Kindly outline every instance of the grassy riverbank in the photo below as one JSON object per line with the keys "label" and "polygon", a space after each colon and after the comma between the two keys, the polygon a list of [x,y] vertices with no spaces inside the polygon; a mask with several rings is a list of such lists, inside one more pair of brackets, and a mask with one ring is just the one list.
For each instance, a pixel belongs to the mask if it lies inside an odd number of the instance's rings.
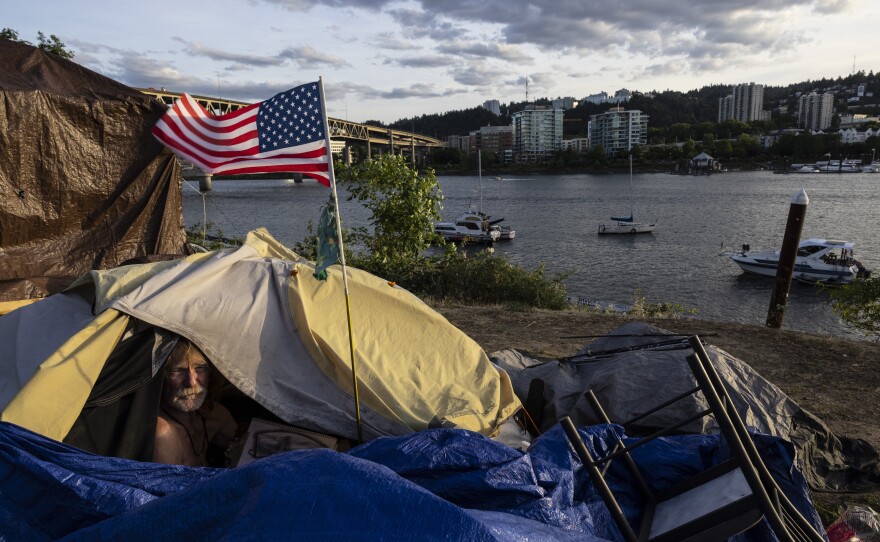
{"label": "grassy riverbank", "polygon": [[[641,321],[673,332],[703,335],[705,343],[714,345],[743,360],[803,407],[824,420],[835,433],[865,440],[880,451],[880,342],[865,340],[852,340],[826,335],[811,334],[740,324],[691,319],[649,319],[588,312],[579,310],[553,311],[532,309],[514,310],[499,306],[471,306],[435,304],[434,308],[480,344],[488,352],[511,348],[531,353],[536,357],[556,359],[572,355],[592,339],[584,336],[604,334],[629,321]],[[835,519],[840,502],[865,503],[880,512],[880,493],[839,495],[814,493],[815,503],[826,522]]]}

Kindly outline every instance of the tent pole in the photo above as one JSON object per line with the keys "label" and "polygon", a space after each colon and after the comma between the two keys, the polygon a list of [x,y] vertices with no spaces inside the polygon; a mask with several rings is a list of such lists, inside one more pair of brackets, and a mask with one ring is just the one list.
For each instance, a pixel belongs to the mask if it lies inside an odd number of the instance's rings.
{"label": "tent pole", "polygon": [[348,284],[339,205],[335,177],[326,101],[322,76],[319,76],[319,87],[321,103],[324,110],[323,118],[328,160],[328,171],[334,204],[336,208],[336,224],[339,249],[339,257],[342,270],[350,351],[350,359],[352,374],[353,393],[355,404],[355,414],[357,425],[358,442],[363,443],[363,434],[360,410],[355,351],[353,337],[349,288]]}

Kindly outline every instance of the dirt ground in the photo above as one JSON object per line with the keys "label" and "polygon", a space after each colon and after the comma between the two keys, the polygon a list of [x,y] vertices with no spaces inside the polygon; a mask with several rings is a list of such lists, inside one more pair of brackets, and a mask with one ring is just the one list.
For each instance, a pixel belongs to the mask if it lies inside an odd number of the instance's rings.
{"label": "dirt ground", "polygon": [[[483,347],[487,353],[509,348],[552,359],[573,355],[596,335],[604,334],[629,321],[637,320],[676,333],[700,335],[704,343],[715,345],[747,363],[768,380],[779,387],[802,407],[823,419],[835,433],[865,440],[880,451],[880,342],[852,340],[826,335],[810,334],[748,325],[691,319],[636,319],[626,316],[578,311],[513,310],[505,307],[437,305],[433,307]],[[843,497],[824,494],[816,497],[816,504],[825,519],[833,514],[838,502],[867,502],[879,512],[880,494]]]}

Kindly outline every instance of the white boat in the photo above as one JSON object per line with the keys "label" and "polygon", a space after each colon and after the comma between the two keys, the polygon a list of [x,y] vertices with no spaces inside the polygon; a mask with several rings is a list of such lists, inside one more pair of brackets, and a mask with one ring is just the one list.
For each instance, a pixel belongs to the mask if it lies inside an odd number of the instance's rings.
{"label": "white boat", "polygon": [[815,173],[819,170],[813,165],[804,164],[797,167],[793,167],[791,172],[796,173]]}
{"label": "white boat", "polygon": [[497,227],[493,228],[488,224],[488,220],[483,220],[477,213],[471,214],[465,213],[455,222],[438,222],[434,224],[434,233],[443,236],[445,240],[453,242],[478,243],[492,243],[500,239],[501,235],[501,229]]}
{"label": "white boat", "polygon": [[500,226],[499,224],[504,218],[492,220],[490,216],[482,211],[482,201],[483,197],[482,188],[481,154],[478,149],[478,163],[479,197],[480,207],[476,210],[472,208],[458,217],[454,223],[440,222],[434,225],[434,232],[441,235],[449,241],[486,242],[493,242],[497,240],[511,240],[515,238],[515,231],[509,226]]}
{"label": "white boat", "polygon": [[603,223],[599,225],[598,234],[629,234],[650,233],[654,231],[655,227],[655,222],[646,223],[634,221],[632,209],[632,195],[633,181],[632,154],[630,153],[629,161],[630,169],[630,214],[626,217],[616,217],[612,216],[609,223]]}
{"label": "white boat", "polygon": [[875,161],[870,164],[863,166],[861,170],[864,173],[880,173],[880,162]]}
{"label": "white boat", "polygon": [[503,218],[497,218],[492,221],[492,217],[481,211],[476,211],[471,209],[458,217],[455,221],[456,225],[470,227],[471,223],[479,222],[482,229],[486,231],[497,231],[499,235],[498,241],[509,241],[516,236],[516,231],[509,226],[500,226],[499,223],[503,221]]}
{"label": "white boat", "polygon": [[[808,282],[816,282],[846,284],[858,277],[867,277],[870,273],[853,255],[853,243],[844,241],[811,238],[801,241],[798,248],[793,274],[793,278]],[[763,250],[751,251],[748,245],[743,245],[742,251],[728,255],[745,272],[768,276],[776,276],[780,254],[780,250]]]}
{"label": "white boat", "polygon": [[857,173],[862,171],[858,163],[848,160],[840,161],[836,160],[817,163],[818,169],[820,173]]}
{"label": "white boat", "polygon": [[612,222],[600,224],[598,234],[627,234],[650,233],[654,231],[655,227],[655,223],[648,223],[634,222],[631,217],[611,217]]}

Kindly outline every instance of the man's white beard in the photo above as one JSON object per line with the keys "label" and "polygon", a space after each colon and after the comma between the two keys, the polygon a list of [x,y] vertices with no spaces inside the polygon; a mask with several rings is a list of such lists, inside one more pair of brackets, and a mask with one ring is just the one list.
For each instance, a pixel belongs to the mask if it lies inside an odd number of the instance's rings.
{"label": "man's white beard", "polygon": [[171,405],[176,409],[183,412],[193,412],[197,410],[202,406],[207,394],[207,389],[196,383],[193,387],[183,388],[179,390],[172,396],[167,398]]}

